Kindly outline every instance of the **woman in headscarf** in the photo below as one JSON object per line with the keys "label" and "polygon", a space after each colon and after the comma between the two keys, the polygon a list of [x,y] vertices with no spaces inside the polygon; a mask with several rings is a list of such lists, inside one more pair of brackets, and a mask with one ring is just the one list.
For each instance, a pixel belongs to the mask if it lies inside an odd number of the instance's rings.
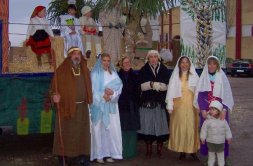
{"label": "woman in headscarf", "polygon": [[[232,92],[230,84],[228,79],[226,75],[221,68],[219,59],[215,56],[211,56],[207,58],[207,61],[199,80],[197,87],[196,86],[195,97],[194,102],[195,106],[199,108],[201,113],[200,120],[200,128],[207,116],[207,112],[209,108],[209,103],[210,105],[211,101],[216,100],[220,101],[223,105],[223,109],[221,117],[221,119],[226,119],[228,123],[229,122],[228,111],[232,111],[233,106],[234,104]],[[200,151],[201,155],[207,156],[208,152],[208,149],[206,144],[201,144]],[[229,156],[228,155],[228,145],[226,141],[225,146],[225,157]]]}
{"label": "woman in headscarf", "polygon": [[120,121],[118,107],[118,100],[121,93],[122,87],[122,83],[111,61],[110,55],[106,53],[103,53],[95,65],[91,73],[92,86],[93,98],[93,103],[90,107],[91,121],[91,160],[95,159],[100,163],[104,163],[103,158],[107,157],[106,162],[114,162],[113,158],[114,159],[122,159],[122,141]]}
{"label": "woman in headscarf", "polygon": [[157,143],[157,153],[160,158],[162,153],[163,142],[167,140],[169,131],[168,126],[166,111],[166,106],[165,101],[167,89],[167,83],[168,85],[170,75],[168,70],[160,61],[160,56],[157,50],[150,50],[147,55],[146,60],[147,58],[147,63],[141,68],[139,76],[140,78],[141,94],[140,103],[141,105],[139,110],[140,114],[140,119],[141,129],[137,132],[143,137],[146,144],[146,156],[151,158],[152,152],[152,144],[155,140]]}
{"label": "woman in headscarf", "polygon": [[51,50],[51,39],[49,38],[54,37],[54,36],[53,32],[47,20],[46,19],[46,8],[43,6],[37,6],[34,10],[31,16],[27,32],[26,43],[25,41],[26,46],[31,46],[32,51],[37,55],[38,65],[39,66],[43,65],[42,64],[41,60],[41,56],[46,53],[49,59],[49,63],[51,63],[51,58],[50,54]]}
{"label": "woman in headscarf", "polygon": [[137,133],[136,131],[140,129],[140,125],[139,108],[139,101],[140,89],[138,83],[138,77],[137,73],[132,70],[131,65],[131,61],[129,57],[126,56],[121,59],[119,63],[121,68],[119,72],[118,73],[120,78],[121,78],[123,85],[122,92],[119,99],[119,109],[121,125],[122,134],[123,150],[123,158],[132,158],[136,156],[137,146]]}
{"label": "woman in headscarf", "polygon": [[198,111],[193,107],[194,92],[199,78],[195,70],[194,66],[189,58],[185,56],[183,56],[178,59],[177,65],[175,67],[170,80],[167,93],[166,101],[167,105],[166,107],[170,115],[170,136],[168,148],[173,151],[180,152],[179,160],[180,161],[186,157],[186,153],[190,153],[193,160],[198,160],[196,153],[199,148],[198,120]]}

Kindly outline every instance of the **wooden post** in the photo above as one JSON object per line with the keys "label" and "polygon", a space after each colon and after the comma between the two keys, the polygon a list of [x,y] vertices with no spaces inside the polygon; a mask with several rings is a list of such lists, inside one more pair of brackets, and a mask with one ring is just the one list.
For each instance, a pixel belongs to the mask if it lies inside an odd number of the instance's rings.
{"label": "wooden post", "polygon": [[235,54],[235,59],[241,59],[241,45],[242,29],[242,25],[241,18],[242,12],[241,14],[242,10],[241,12],[242,5],[242,1],[240,0],[236,0],[236,36],[235,49],[236,47],[235,51],[236,50],[235,52],[236,56]]}
{"label": "wooden post", "polygon": [[161,35],[160,39],[161,47],[163,47],[164,35],[164,14],[165,13],[161,12]]}

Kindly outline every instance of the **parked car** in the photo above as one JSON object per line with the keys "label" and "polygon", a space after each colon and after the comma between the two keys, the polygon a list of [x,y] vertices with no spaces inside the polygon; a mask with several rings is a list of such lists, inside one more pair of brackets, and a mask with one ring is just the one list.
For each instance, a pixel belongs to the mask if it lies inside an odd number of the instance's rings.
{"label": "parked car", "polygon": [[232,58],[227,57],[225,63],[226,70],[225,68],[226,74],[231,74],[231,71],[232,65],[234,61]]}
{"label": "parked car", "polygon": [[235,60],[232,65],[231,70],[231,75],[232,77],[236,75],[239,76],[245,74],[249,76],[253,76],[253,60],[251,59],[241,59],[239,60]]}

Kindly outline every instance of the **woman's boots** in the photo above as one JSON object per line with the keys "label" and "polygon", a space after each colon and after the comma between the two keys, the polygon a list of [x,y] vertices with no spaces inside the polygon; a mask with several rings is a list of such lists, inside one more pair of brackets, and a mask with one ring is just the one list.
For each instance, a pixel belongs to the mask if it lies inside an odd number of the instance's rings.
{"label": "woman's boots", "polygon": [[162,157],[162,154],[163,142],[157,142],[157,153],[158,157]]}
{"label": "woman's boots", "polygon": [[146,141],[146,157],[149,158],[151,157],[152,153],[152,142],[150,141]]}

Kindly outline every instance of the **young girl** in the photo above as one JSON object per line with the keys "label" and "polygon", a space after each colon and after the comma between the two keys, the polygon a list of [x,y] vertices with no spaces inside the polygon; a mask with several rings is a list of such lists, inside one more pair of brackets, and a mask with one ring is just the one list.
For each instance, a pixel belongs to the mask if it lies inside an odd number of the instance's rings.
{"label": "young girl", "polygon": [[207,120],[203,123],[201,130],[200,136],[202,144],[205,144],[205,140],[207,142],[208,150],[208,166],[214,166],[215,160],[215,156],[217,153],[218,165],[220,166],[224,166],[225,163],[224,158],[224,151],[225,141],[226,139],[230,145],[232,137],[232,136],[230,128],[226,120],[221,120],[220,117],[222,113],[223,107],[223,105],[217,100],[213,100],[215,101],[212,101],[209,107],[209,111],[207,116]]}
{"label": "young girl", "polygon": [[[232,92],[229,81],[222,69],[221,70],[219,59],[215,56],[210,56],[208,58],[205,66],[198,82],[195,93],[194,105],[198,108],[200,109],[200,128],[207,117],[207,110],[209,109],[209,105],[213,100],[217,100],[223,104],[223,110],[220,117],[222,119],[226,119],[228,123],[228,117],[229,119],[228,113],[229,109],[231,111],[233,107],[234,103],[233,99]],[[208,152],[207,146],[206,144],[202,144],[200,148],[200,152],[203,156],[207,156]],[[227,157],[229,152],[227,143],[225,143],[225,157]]]}
{"label": "young girl", "polygon": [[38,65],[38,66],[42,66],[41,57],[43,54],[47,54],[49,59],[49,63],[51,63],[51,58],[50,54],[51,50],[51,41],[50,37],[54,37],[52,30],[47,21],[45,15],[46,17],[46,8],[43,6],[37,6],[34,10],[31,16],[30,22],[28,28],[27,35],[26,46],[31,46],[32,51],[37,55]]}

